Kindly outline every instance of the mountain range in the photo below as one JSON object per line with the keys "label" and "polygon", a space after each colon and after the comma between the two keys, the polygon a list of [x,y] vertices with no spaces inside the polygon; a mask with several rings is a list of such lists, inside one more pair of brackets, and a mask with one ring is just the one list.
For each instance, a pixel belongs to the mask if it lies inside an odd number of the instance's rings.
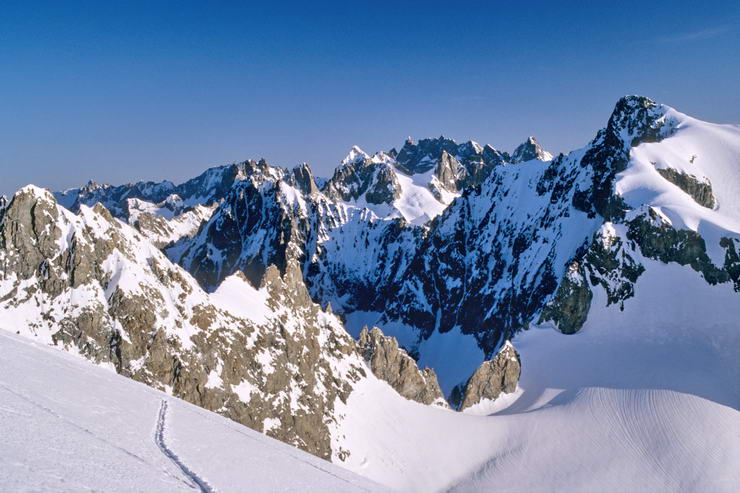
{"label": "mountain range", "polygon": [[30,185],[0,203],[0,328],[74,354],[401,491],[734,491],[740,483],[736,465],[740,460],[740,329],[740,126],[706,123],[639,95],[620,98],[602,129],[581,149],[553,157],[532,136],[510,153],[471,141],[459,143],[444,137],[405,141],[401,148],[369,154],[355,145],[329,178],[316,178],[308,164],[282,169],[260,159],[213,168],[182,184],[142,182],[117,186],[92,183],[56,193]]}

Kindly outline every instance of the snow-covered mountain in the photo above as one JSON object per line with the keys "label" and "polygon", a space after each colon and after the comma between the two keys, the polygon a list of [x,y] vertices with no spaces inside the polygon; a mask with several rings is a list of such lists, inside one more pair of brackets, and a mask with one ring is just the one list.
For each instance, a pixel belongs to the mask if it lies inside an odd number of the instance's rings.
{"label": "snow-covered mountain", "polygon": [[288,169],[253,161],[212,169],[180,186],[168,182],[86,187],[55,194],[28,186],[0,205],[0,326],[56,345],[318,455],[401,491],[636,491],[735,491],[740,481],[732,466],[740,457],[740,353],[740,255],[740,168],[740,126],[708,124],[640,96],[619,99],[605,127],[583,148],[553,157],[531,137],[510,154],[471,141],[459,144],[447,138],[407,140],[401,149],[369,154],[355,146],[329,179],[319,184],[308,164]]}

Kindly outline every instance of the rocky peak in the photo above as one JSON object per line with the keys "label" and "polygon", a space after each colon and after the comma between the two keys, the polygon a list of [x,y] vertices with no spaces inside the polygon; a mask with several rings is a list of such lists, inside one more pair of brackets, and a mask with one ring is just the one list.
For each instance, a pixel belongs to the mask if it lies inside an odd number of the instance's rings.
{"label": "rocky peak", "polygon": [[313,305],[312,301],[303,279],[303,273],[300,265],[295,259],[289,259],[286,263],[285,270],[282,274],[276,265],[270,265],[266,270],[260,285],[260,289],[266,289],[270,296],[276,299],[295,308],[307,307]]}
{"label": "rocky peak", "polygon": [[[617,102],[607,125],[607,131],[620,135],[627,144],[634,147],[641,141],[652,141],[658,137],[658,132],[662,124],[658,122],[665,113],[665,109],[647,97],[633,95],[623,97]],[[637,140],[628,140],[632,138]]]}
{"label": "rocky peak", "polygon": [[615,175],[626,168],[629,161],[630,148],[638,145],[642,142],[658,142],[671,131],[673,122],[664,130],[666,108],[645,97],[639,96],[625,96],[617,102],[606,127],[599,131],[581,160],[581,166],[593,169],[591,188],[580,193],[585,196],[579,198],[577,207],[586,212],[599,214],[608,220],[620,219],[624,214],[624,205],[619,197],[612,194],[612,186]]}
{"label": "rocky peak", "polygon": [[475,371],[466,384],[463,398],[460,411],[487,400],[495,400],[502,393],[511,393],[515,391],[521,371],[521,364],[519,355],[512,344],[508,340],[501,348],[493,359],[486,361]]}
{"label": "rocky peak", "polygon": [[398,167],[406,173],[412,175],[419,173],[423,173],[432,169],[444,150],[453,155],[458,155],[458,144],[453,140],[441,136],[436,139],[421,139],[416,145],[409,137],[396,158]]}
{"label": "rocky peak", "polygon": [[499,164],[505,161],[509,161],[510,157],[505,153],[499,151],[487,143],[483,148],[482,153],[485,161],[494,165]]}
{"label": "rocky peak", "polygon": [[304,162],[292,169],[291,174],[288,180],[289,184],[300,190],[304,195],[313,195],[318,193],[318,187],[317,185],[311,169],[308,164]]}
{"label": "rocky peak", "polygon": [[53,196],[49,191],[32,185],[28,185],[16,192],[10,202],[3,208],[0,235],[0,248],[14,249],[18,254],[11,258],[8,266],[24,277],[28,277],[47,259],[54,257],[56,253],[56,242],[60,239],[62,234],[57,222],[59,215],[56,202]]}
{"label": "rocky peak", "polygon": [[82,187],[80,189],[81,192],[86,193],[91,193],[100,190],[109,188],[112,186],[109,184],[99,184],[91,179]]}
{"label": "rocky peak", "polygon": [[400,185],[389,162],[393,159],[387,153],[379,153],[375,158],[359,159],[360,154],[355,161],[345,163],[337,168],[334,174],[324,187],[324,191],[330,198],[348,201],[356,200],[363,196],[368,203],[375,204],[391,203],[400,197],[401,191]]}
{"label": "rocky peak", "polygon": [[375,376],[391,385],[399,394],[408,399],[425,404],[433,404],[443,407],[448,407],[442,393],[434,370],[427,368],[420,370],[412,357],[404,350],[399,347],[398,342],[394,337],[385,336],[379,328],[373,327],[370,331],[365,326],[359,335],[358,346],[359,352],[368,364]]}
{"label": "rocky peak", "polygon": [[510,162],[515,164],[536,159],[538,160],[545,161],[552,159],[552,155],[543,149],[536,139],[532,136],[529,136],[526,141],[518,146],[511,156]]}
{"label": "rocky peak", "polygon": [[445,150],[443,150],[441,155],[436,164],[435,175],[444,188],[450,192],[454,192],[458,191],[458,181],[461,176],[461,170],[464,170],[459,161]]}
{"label": "rocky peak", "polygon": [[346,165],[361,162],[365,160],[370,159],[370,156],[362,150],[359,146],[353,145],[351,149],[345,158],[341,161],[341,165]]}
{"label": "rocky peak", "polygon": [[475,141],[470,140],[458,146],[458,151],[459,155],[463,156],[463,157],[471,155],[481,155],[483,151],[483,147]]}
{"label": "rocky peak", "polygon": [[[288,262],[282,275],[277,267],[267,268],[259,291],[248,285],[240,272],[229,278],[226,295],[205,293],[183,269],[175,265],[128,225],[113,218],[103,205],[81,206],[78,215],[59,207],[49,193],[36,187],[28,187],[16,193],[0,226],[0,326],[7,327],[9,319],[22,334],[61,347],[96,362],[113,366],[117,372],[205,408],[326,459],[333,455],[329,424],[340,418],[333,411],[335,402],[346,400],[354,384],[367,373],[354,343],[335,316],[325,312],[309,298],[298,262]],[[233,303],[250,306],[248,310],[233,309]]]}

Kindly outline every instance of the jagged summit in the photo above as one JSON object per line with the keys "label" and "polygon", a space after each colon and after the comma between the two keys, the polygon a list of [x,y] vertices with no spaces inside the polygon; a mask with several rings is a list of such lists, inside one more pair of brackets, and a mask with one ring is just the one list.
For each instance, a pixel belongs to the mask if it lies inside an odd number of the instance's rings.
{"label": "jagged summit", "polygon": [[417,144],[409,136],[400,151],[378,152],[371,156],[357,146],[353,147],[329,180],[322,186],[322,190],[329,198],[368,208],[381,218],[401,217],[413,224],[425,224],[438,215],[466,188],[479,184],[488,176],[494,167],[507,161],[508,156],[489,145],[483,146],[471,140],[461,144],[442,135],[437,138],[420,139]]}
{"label": "jagged summit", "polygon": [[353,145],[351,149],[345,158],[341,161],[341,165],[346,165],[351,164],[368,159],[371,157],[365,152],[357,145]]}
{"label": "jagged summit", "polygon": [[456,154],[458,146],[454,140],[441,136],[438,138],[422,139],[416,144],[410,138],[406,141],[396,157],[396,161],[399,169],[410,175],[426,172],[433,168],[436,158],[437,160],[444,150],[451,154]]}
{"label": "jagged summit", "polygon": [[312,195],[319,192],[319,187],[316,182],[316,180],[310,167],[307,163],[303,162],[292,169],[288,182],[299,190],[304,194]]}
{"label": "jagged summit", "polygon": [[552,159],[552,154],[543,149],[537,140],[533,136],[529,136],[526,141],[518,146],[511,155],[511,163],[516,164],[536,159],[542,161],[548,161]]}

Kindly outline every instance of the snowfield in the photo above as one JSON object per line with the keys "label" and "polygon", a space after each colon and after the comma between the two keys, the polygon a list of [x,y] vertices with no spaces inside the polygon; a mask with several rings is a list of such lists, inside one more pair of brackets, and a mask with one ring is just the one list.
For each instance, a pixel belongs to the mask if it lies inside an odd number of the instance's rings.
{"label": "snowfield", "polygon": [[[534,328],[513,339],[523,362],[518,392],[461,413],[423,406],[384,391],[385,383],[366,380],[349,398],[341,431],[346,441],[341,445],[354,451],[347,464],[351,470],[402,491],[427,492],[665,492],[736,492],[740,483],[740,336],[737,326],[739,310],[735,294],[729,285],[709,286],[697,273],[678,266],[640,259],[649,265],[637,286],[637,299],[625,304],[624,312],[614,305],[607,308],[603,291],[596,291],[589,320],[579,334],[565,335],[549,327]],[[672,313],[661,310],[672,305]]]}
{"label": "snowfield", "polygon": [[213,492],[243,491],[262,492],[366,492],[387,490],[371,481],[217,415],[96,366],[79,358],[0,330],[0,490],[18,492],[82,491]]}

